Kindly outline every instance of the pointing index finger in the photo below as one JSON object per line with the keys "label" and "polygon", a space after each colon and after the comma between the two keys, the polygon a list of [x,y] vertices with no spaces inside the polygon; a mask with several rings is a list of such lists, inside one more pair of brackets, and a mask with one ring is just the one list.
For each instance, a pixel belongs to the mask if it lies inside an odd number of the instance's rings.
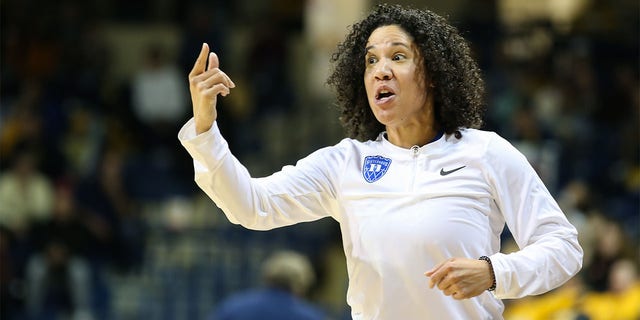
{"label": "pointing index finger", "polygon": [[201,73],[205,71],[207,56],[209,51],[209,47],[207,43],[203,43],[202,48],[200,52],[190,73],[190,76],[194,76]]}
{"label": "pointing index finger", "polygon": [[442,261],[433,267],[429,270],[424,273],[425,275],[430,277],[439,269],[443,266],[446,261]]}
{"label": "pointing index finger", "polygon": [[442,268],[444,264],[447,261],[443,261],[435,266],[430,270],[424,273],[427,277],[430,277],[429,286],[431,288],[432,288],[440,282],[442,277],[443,278],[446,274],[446,272],[443,272]]}

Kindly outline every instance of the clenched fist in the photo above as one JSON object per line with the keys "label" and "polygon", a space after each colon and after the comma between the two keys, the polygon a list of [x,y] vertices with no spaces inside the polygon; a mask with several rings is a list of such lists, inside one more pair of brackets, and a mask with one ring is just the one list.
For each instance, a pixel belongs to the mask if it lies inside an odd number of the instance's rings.
{"label": "clenched fist", "polygon": [[430,278],[429,284],[430,288],[438,287],[445,295],[450,296],[457,300],[472,298],[482,293],[489,288],[494,280],[491,267],[486,261],[464,258],[450,258],[437,265],[424,274]]}

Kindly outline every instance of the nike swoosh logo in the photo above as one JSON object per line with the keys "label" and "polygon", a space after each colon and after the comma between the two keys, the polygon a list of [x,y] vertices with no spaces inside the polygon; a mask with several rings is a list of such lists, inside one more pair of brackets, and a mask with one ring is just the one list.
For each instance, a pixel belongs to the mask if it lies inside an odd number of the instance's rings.
{"label": "nike swoosh logo", "polygon": [[445,171],[444,168],[441,169],[440,174],[441,176],[445,176],[450,174],[461,169],[465,168],[467,166],[462,166],[451,170]]}

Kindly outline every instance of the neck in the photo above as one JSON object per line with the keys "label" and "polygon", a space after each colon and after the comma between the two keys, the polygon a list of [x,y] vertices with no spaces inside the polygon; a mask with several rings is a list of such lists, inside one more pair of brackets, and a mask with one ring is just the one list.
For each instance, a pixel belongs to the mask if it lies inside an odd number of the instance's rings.
{"label": "neck", "polygon": [[387,139],[394,145],[404,148],[410,148],[414,146],[424,146],[430,142],[438,135],[439,131],[435,125],[428,126],[419,126],[396,128],[388,127],[386,128],[387,134]]}

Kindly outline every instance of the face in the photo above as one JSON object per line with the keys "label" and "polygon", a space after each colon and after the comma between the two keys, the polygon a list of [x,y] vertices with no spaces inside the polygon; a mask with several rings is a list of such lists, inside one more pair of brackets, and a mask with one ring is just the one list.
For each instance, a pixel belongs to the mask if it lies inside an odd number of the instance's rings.
{"label": "face", "polygon": [[426,90],[426,76],[422,66],[422,59],[412,37],[398,25],[390,25],[377,28],[371,34],[366,45],[364,81],[369,104],[377,120],[388,128],[418,125],[422,125],[427,121],[431,121],[432,105]]}

